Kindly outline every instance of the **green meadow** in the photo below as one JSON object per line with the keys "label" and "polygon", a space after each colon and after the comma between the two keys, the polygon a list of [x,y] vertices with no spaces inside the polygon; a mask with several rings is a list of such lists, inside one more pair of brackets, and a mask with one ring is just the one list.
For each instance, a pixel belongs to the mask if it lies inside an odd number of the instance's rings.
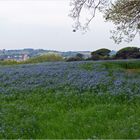
{"label": "green meadow", "polygon": [[[90,88],[80,89],[71,85],[64,85],[57,87],[46,89],[45,86],[39,86],[35,88],[31,89],[31,88],[23,90],[24,89],[13,89],[10,94],[3,91],[7,89],[14,83],[5,82],[5,84],[0,84],[2,88],[0,90],[1,91],[0,98],[0,138],[3,139],[71,139],[110,139],[108,138],[117,139],[136,139],[140,138],[140,92],[139,94],[140,89],[139,85],[140,79],[140,61],[136,61],[132,61],[102,62],[85,62],[87,63],[80,62],[80,64],[76,63],[77,67],[72,67],[75,63],[66,63],[66,67],[72,71],[74,69],[90,73],[95,70],[93,68],[95,64],[99,64],[101,66],[98,68],[99,72],[103,67],[109,74],[108,76],[112,78],[112,81],[115,80],[113,73],[117,72],[123,74],[124,82],[124,88],[131,88],[128,90],[132,90],[131,94],[126,90],[118,91],[117,95],[113,93],[113,84],[108,85],[104,84],[99,85],[95,88]],[[2,67],[0,72],[1,76],[8,68],[7,76],[7,80],[11,78],[10,75],[13,71],[19,72],[24,69],[24,72],[30,66],[24,65],[21,70],[19,68],[20,66],[11,65],[3,68]],[[41,63],[36,66],[37,69],[41,64],[45,68],[44,72],[51,67],[48,68],[48,64]],[[57,69],[54,70],[56,71],[62,67],[63,67],[65,63],[59,65],[55,63]],[[126,87],[128,80],[133,83],[136,79],[135,85],[130,85]],[[108,87],[110,86],[112,89],[112,94]],[[30,69],[34,74],[34,69]],[[42,75],[45,75],[46,73],[41,72]],[[26,75],[20,78],[26,78]],[[59,70],[58,74],[59,76],[60,72]],[[1,70],[4,69],[4,72]],[[34,63],[32,67],[35,65]],[[31,77],[34,75],[30,75]],[[53,76],[50,78],[54,78]]]}

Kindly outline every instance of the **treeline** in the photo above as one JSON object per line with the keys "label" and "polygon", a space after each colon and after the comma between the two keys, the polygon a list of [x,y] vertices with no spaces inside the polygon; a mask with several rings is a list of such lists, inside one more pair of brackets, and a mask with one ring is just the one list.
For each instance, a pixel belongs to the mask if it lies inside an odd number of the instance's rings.
{"label": "treeline", "polygon": [[67,61],[74,61],[89,60],[108,60],[123,59],[140,59],[140,48],[136,47],[127,47],[125,48],[124,48],[116,52],[116,54],[112,55],[111,52],[111,50],[105,48],[99,49],[95,51],[91,52],[91,56],[88,58],[84,58],[84,55],[83,54],[79,54],[79,52],[75,57],[71,57],[66,60]]}
{"label": "treeline", "polygon": [[95,60],[110,60],[127,59],[140,59],[140,48],[136,47],[127,47],[120,50],[114,54],[113,55],[111,50],[105,48],[99,49],[95,51],[91,52],[91,53],[90,57],[87,58],[86,59],[84,54],[78,53],[76,55],[72,57],[64,57],[58,54],[52,53],[50,53],[33,57],[26,60],[27,61],[22,61],[8,60],[0,61],[0,65],[6,65],[23,64],[38,63],[47,62],[51,62],[64,61],[69,62],[74,61],[78,61]]}

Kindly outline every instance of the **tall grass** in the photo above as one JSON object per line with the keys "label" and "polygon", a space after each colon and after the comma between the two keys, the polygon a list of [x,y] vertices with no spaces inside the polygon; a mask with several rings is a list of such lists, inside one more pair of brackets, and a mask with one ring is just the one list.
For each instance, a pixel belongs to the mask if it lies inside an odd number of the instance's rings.
{"label": "tall grass", "polygon": [[5,61],[0,61],[0,65],[12,65],[19,64],[19,62],[12,60],[3,60]]}
{"label": "tall grass", "polygon": [[140,60],[133,60],[129,61],[118,61],[106,62],[102,62],[103,65],[107,68],[117,68],[130,69],[140,69]]}
{"label": "tall grass", "polygon": [[80,93],[75,90],[54,90],[46,92],[42,89],[39,89],[31,92],[21,93],[16,93],[8,96],[0,94],[1,106],[1,113],[0,117],[1,123],[0,128],[0,138],[9,139],[46,139],[77,139],[110,138],[117,138],[121,139],[134,138],[140,138],[140,113],[139,104],[140,106],[139,98],[128,101],[125,97],[121,96],[116,96],[116,97],[106,94],[101,96],[93,93],[94,92],[87,91]]}
{"label": "tall grass", "polygon": [[[0,139],[72,139],[129,139],[136,139],[140,138],[140,101],[139,90],[140,92],[139,83],[139,74],[126,75],[124,71],[116,70],[116,68],[126,69],[139,69],[140,61],[115,61],[111,62],[95,62],[67,63],[55,66],[53,62],[49,66],[43,64],[27,66],[16,67],[10,66],[0,69],[1,74],[0,79]],[[72,84],[76,81],[75,86],[77,83],[77,88],[69,85],[65,85],[67,82]],[[87,83],[92,84],[92,88],[83,88]],[[54,88],[57,83],[62,84],[58,87]],[[78,89],[78,83],[81,87],[85,90]],[[63,82],[63,76],[68,79]],[[85,81],[87,77],[91,82]],[[99,78],[102,80],[98,83]],[[95,87],[94,84],[99,83]],[[107,83],[111,79],[111,82]],[[32,61],[36,63],[37,61]]]}
{"label": "tall grass", "polygon": [[[126,60],[128,61],[121,60],[123,61],[119,60],[118,61],[114,60],[116,61],[99,61],[98,63],[101,63],[103,67],[105,67],[107,69],[140,69],[140,60]],[[92,71],[95,66],[96,68],[95,64],[97,64],[97,62],[93,61],[88,62],[90,63],[81,64],[80,67],[81,69],[90,70]]]}

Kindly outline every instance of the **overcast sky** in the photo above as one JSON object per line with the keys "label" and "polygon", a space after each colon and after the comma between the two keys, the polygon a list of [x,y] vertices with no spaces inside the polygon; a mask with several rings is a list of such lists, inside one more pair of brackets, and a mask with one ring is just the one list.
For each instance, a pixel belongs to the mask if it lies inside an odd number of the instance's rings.
{"label": "overcast sky", "polygon": [[72,33],[72,28],[73,20],[68,16],[70,8],[69,3],[70,0],[0,0],[0,49],[21,49],[25,48],[46,49],[62,51],[66,51],[70,50],[73,51],[81,50],[85,51],[87,50],[92,51],[101,48],[107,48],[113,50],[117,50],[123,47],[130,46],[140,46],[140,38],[138,37],[132,42],[128,44],[127,43],[123,43],[119,45],[114,44],[114,42],[110,39],[110,30],[114,26],[110,23],[105,23],[101,15],[97,14],[95,18],[90,25],[90,31],[83,35],[81,32]]}

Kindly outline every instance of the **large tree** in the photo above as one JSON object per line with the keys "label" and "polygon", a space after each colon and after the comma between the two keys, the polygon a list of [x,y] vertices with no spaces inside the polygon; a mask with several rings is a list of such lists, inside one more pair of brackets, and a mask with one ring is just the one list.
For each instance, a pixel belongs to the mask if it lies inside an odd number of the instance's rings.
{"label": "large tree", "polygon": [[116,53],[116,58],[119,59],[121,58],[122,59],[137,58],[140,58],[140,48],[134,47],[128,47],[124,48],[120,50]]}
{"label": "large tree", "polygon": [[[111,31],[112,33],[112,38],[116,43],[120,43],[123,40],[128,41],[132,41],[134,37],[138,34],[140,35],[140,0],[71,0],[71,4],[72,8],[70,15],[75,21],[74,30],[75,31],[81,29],[82,29],[86,30],[89,25],[89,24],[95,16],[97,10],[104,13],[104,17],[106,21],[110,21],[114,23],[116,25],[115,29]],[[83,9],[89,9],[87,10],[91,11],[91,17],[87,20],[86,24],[82,26],[81,24],[80,17]]]}

